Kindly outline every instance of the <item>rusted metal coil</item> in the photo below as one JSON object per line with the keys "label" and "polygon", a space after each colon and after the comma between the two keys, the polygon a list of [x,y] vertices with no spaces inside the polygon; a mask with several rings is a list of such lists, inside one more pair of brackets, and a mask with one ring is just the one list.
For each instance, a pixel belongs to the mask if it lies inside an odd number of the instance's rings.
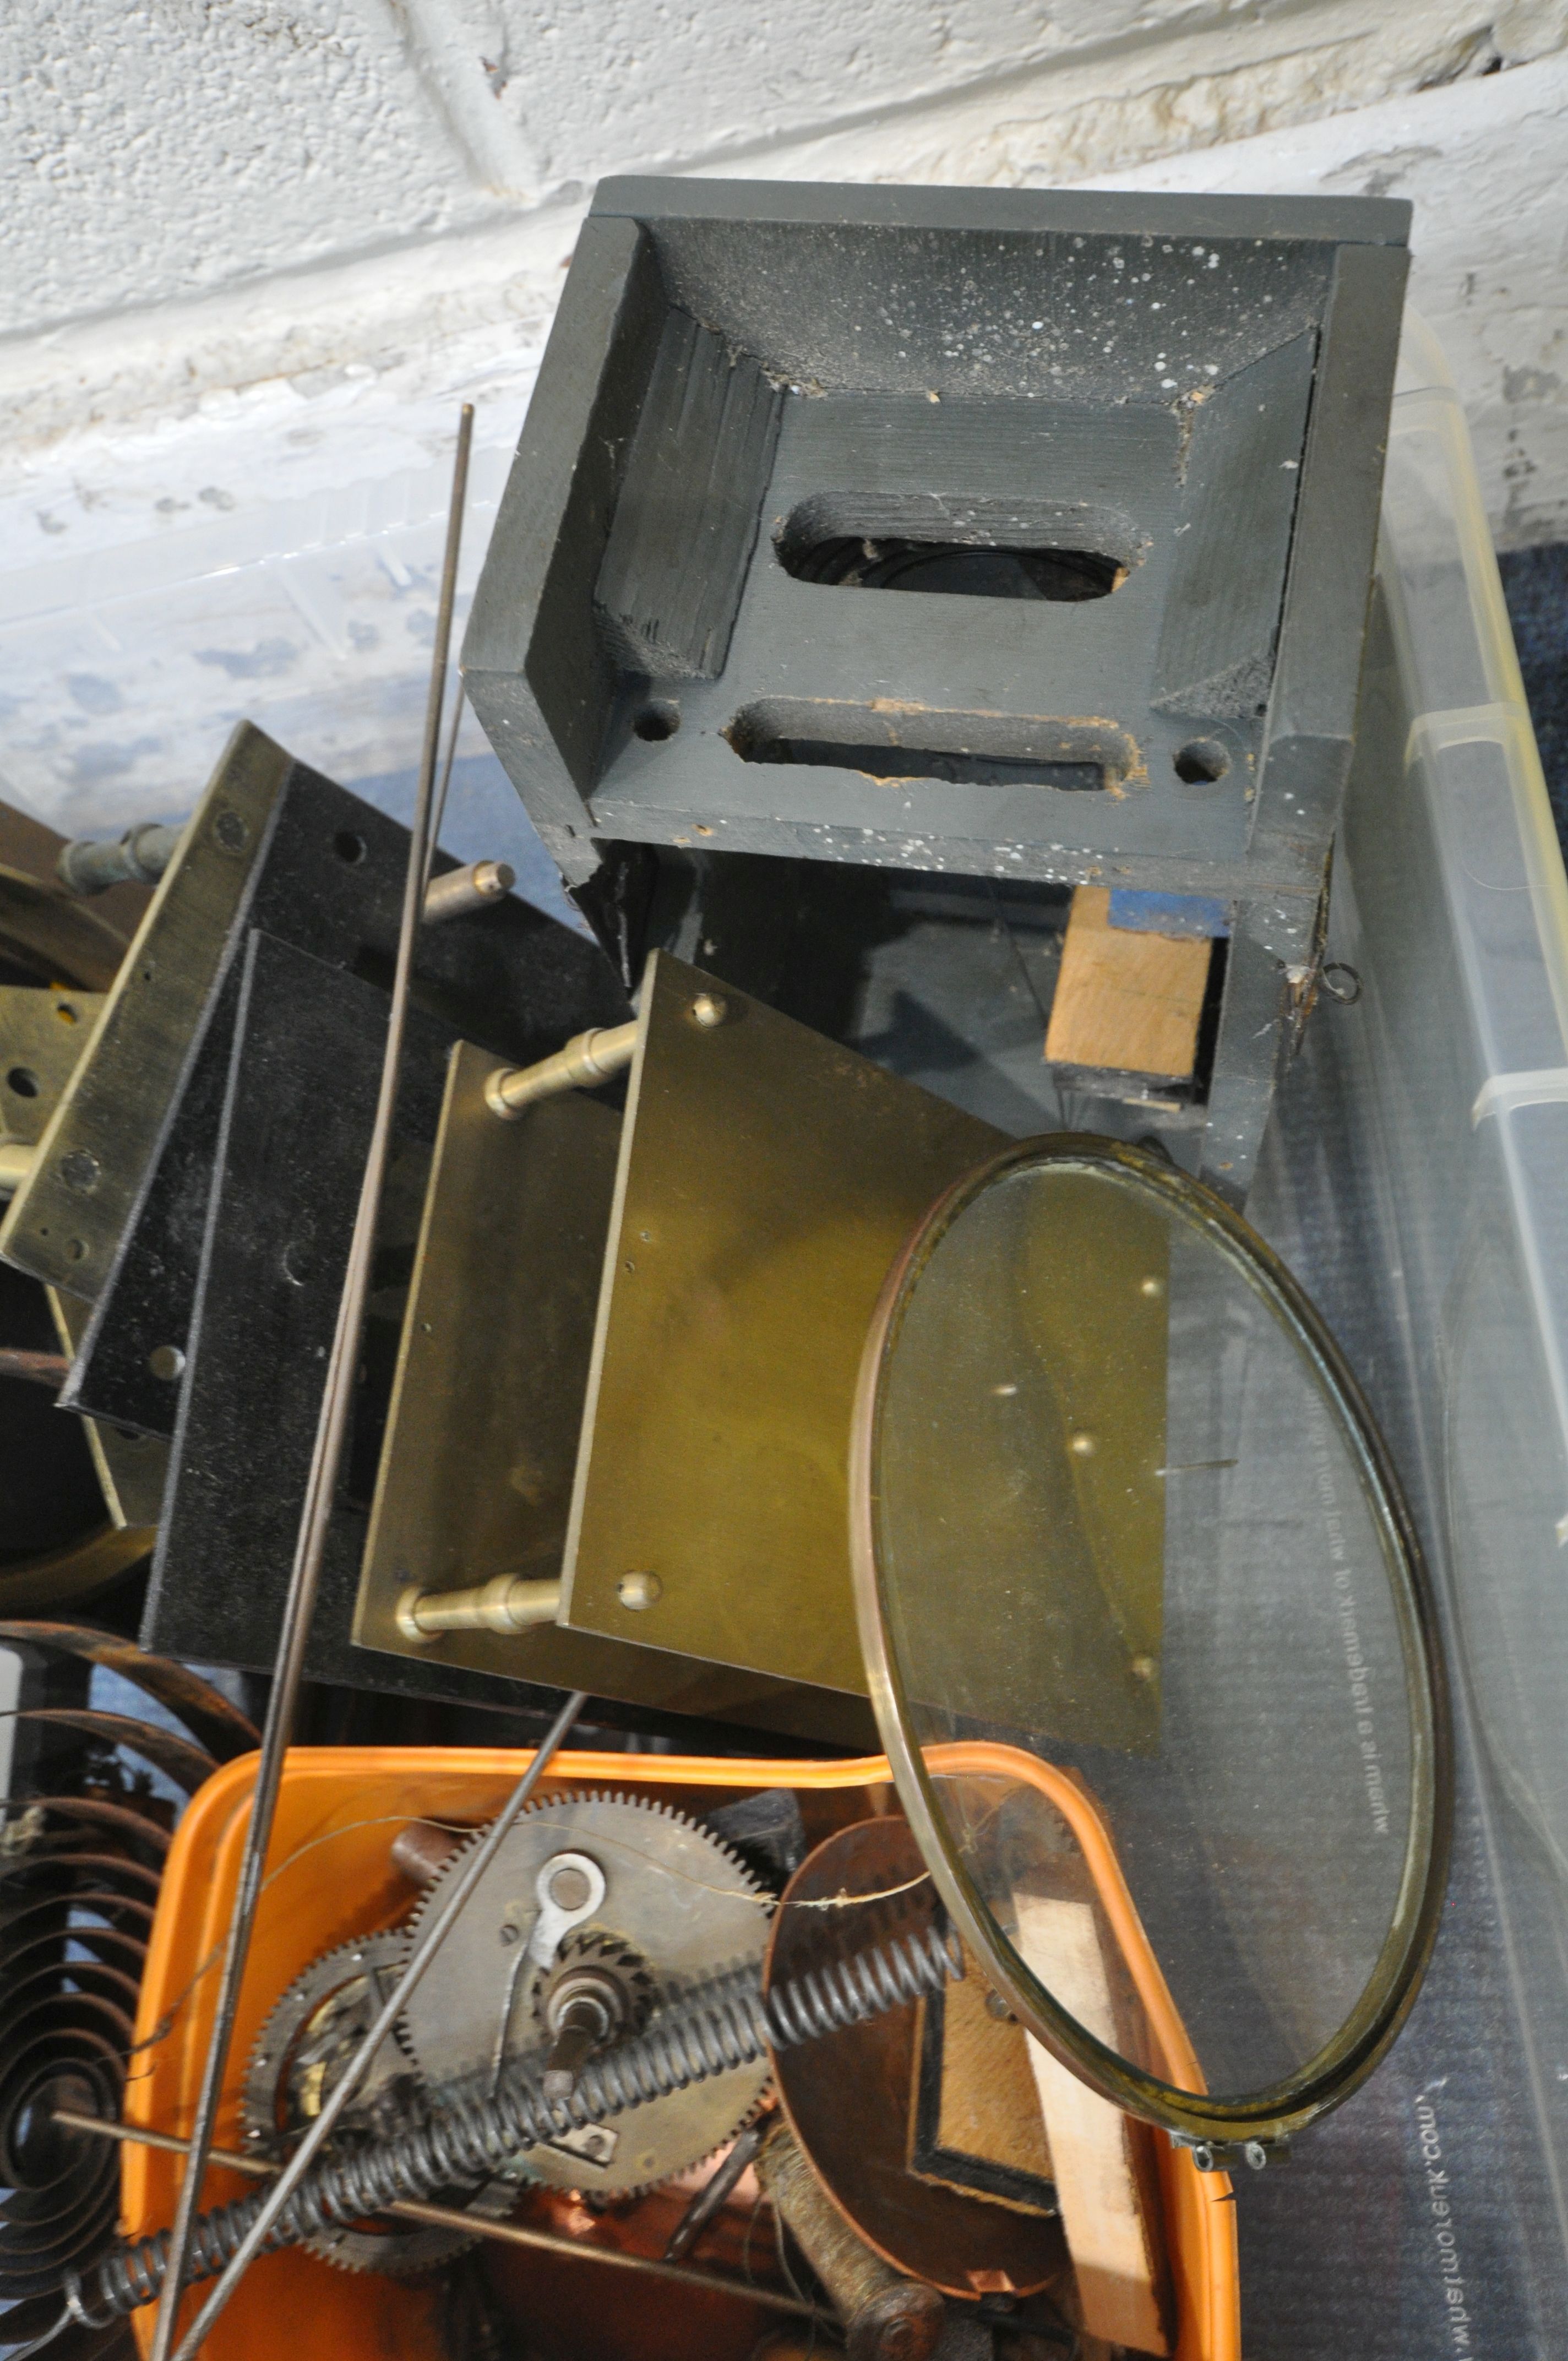
{"label": "rusted metal coil", "polygon": [[[139,1756],[188,1794],[226,1757],[256,1743],[252,1725],[207,1681],[109,1632],[57,1622],[3,1621],[0,1641],[104,1665],[172,1709],[194,1734],[192,1738],[132,1716],[60,1705],[22,1711],[14,1719],[48,1736],[49,1794],[11,1795],[0,1809],[0,2301],[21,2308],[6,2313],[6,2335],[27,2335],[33,2307],[54,2301],[67,2275],[86,2266],[113,2240],[119,2205],[118,2158],[111,2144],[83,2140],[53,2120],[57,2107],[117,2120],[135,2037],[133,2028],[170,1832],[153,1814],[170,1815],[123,1756]],[[94,1792],[71,1794],[74,1777]]]}
{"label": "rusted metal coil", "polygon": [[[584,2066],[570,2097],[554,2102],[544,2097],[542,2059],[518,2061],[493,2093],[482,2087],[443,2093],[427,2121],[375,2147],[346,2153],[315,2168],[285,2207],[267,2245],[294,2245],[337,2224],[365,2219],[395,2200],[421,2200],[439,2190],[472,2186],[533,2145],[750,2063],[774,2048],[814,2038],[911,2002],[962,1975],[961,1951],[951,1934],[933,1927],[824,1965],[784,1987],[763,1992],[760,1971],[749,1968],[715,1980],[683,1997],[636,2037]],[[103,2324],[157,2298],[167,2265],[170,2235],[166,2232],[120,2246],[90,2272],[73,2274],[68,2284],[82,2317]],[[258,2191],[198,2218],[192,2226],[186,2280],[216,2277],[237,2251],[265,2198]]]}

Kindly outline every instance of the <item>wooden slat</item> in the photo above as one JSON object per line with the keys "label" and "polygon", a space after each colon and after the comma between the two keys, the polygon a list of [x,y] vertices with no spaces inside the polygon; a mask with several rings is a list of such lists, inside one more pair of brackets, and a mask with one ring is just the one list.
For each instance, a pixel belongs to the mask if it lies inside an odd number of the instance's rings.
{"label": "wooden slat", "polygon": [[1169,1084],[1190,1081],[1195,1068],[1198,1034],[1212,947],[1210,941],[1113,928],[1110,923],[1110,890],[1080,885],[1075,892],[1045,1047],[1045,1058],[1053,1065],[1129,1075]]}
{"label": "wooden slat", "polygon": [[[1158,2232],[1146,2206],[1128,2119],[1029,2037],[1028,2047],[1049,2146],[1064,2230],[1074,2268],[1085,2329],[1090,2334],[1142,2354],[1164,2356],[1170,2353],[1159,2300],[1163,2275]],[[1018,1893],[1016,1948],[1036,1974],[1085,2029],[1113,2048],[1118,2043],[1110,1988],[1091,1905]]]}

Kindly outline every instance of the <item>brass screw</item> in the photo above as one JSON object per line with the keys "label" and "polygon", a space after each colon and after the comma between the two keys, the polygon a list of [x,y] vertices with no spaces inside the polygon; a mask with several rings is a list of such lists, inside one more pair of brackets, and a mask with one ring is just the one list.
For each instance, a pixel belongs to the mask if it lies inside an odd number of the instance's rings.
{"label": "brass screw", "polygon": [[1157,1298],[1164,1293],[1164,1284],[1158,1278],[1150,1276],[1142,1281],[1140,1287],[1140,1293],[1146,1298]]}
{"label": "brass screw", "polygon": [[1155,1659],[1146,1655],[1141,1655],[1133,1659],[1130,1665],[1130,1671],[1135,1677],[1142,1681],[1153,1680],[1157,1669]]}
{"label": "brass screw", "polygon": [[631,1610],[640,1611],[652,1607],[662,1596],[662,1583],[655,1574],[644,1570],[624,1575],[617,1584],[618,1597],[622,1606]]}
{"label": "brass screw", "polygon": [[96,1190],[103,1177],[103,1168],[97,1157],[88,1150],[78,1148],[71,1151],[61,1159],[59,1170],[61,1178],[69,1188],[79,1194],[88,1194]]}
{"label": "brass screw", "polygon": [[1082,1458],[1092,1456],[1096,1449],[1095,1436],[1085,1431],[1080,1431],[1071,1435],[1069,1447],[1073,1455]]}
{"label": "brass screw", "polygon": [[729,1014],[729,1004],[723,996],[716,994],[704,993],[697,995],[692,1004],[691,1014],[695,1023],[705,1029],[715,1029],[725,1022]]}

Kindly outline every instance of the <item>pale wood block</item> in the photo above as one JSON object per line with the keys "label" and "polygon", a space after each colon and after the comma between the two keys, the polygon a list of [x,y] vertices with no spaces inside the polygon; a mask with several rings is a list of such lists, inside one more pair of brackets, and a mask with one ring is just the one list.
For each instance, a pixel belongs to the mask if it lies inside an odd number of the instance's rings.
{"label": "pale wood block", "polygon": [[[1170,2352],[1159,2299],[1163,2272],[1159,2235],[1146,2204],[1134,2147],[1135,2128],[1119,2110],[1095,2093],[1030,2037],[1028,2049],[1048,2142],[1060,2211],[1088,2334],[1139,2352],[1166,2357]],[[1085,2030],[1112,2048],[1119,2046],[1113,2003],[1093,1910],[1087,1903],[1019,1894],[1014,1896],[1018,1928],[1015,1946],[1036,1975]]]}
{"label": "pale wood block", "polygon": [[1180,939],[1115,928],[1110,925],[1110,889],[1080,885],[1075,891],[1047,1030],[1044,1057],[1053,1065],[1124,1073],[1169,1083],[1190,1081],[1195,1068],[1199,1030],[1212,948],[1209,939]]}

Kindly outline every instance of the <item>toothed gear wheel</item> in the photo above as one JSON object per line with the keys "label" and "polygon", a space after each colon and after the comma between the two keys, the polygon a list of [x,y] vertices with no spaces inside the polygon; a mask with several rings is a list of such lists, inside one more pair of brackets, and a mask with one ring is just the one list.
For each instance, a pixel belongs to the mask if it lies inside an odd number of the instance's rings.
{"label": "toothed gear wheel", "polygon": [[[259,2155],[282,2158],[313,2119],[377,2009],[384,2004],[407,1957],[407,1935],[400,1929],[366,1937],[321,1956],[291,1984],[274,2006],[251,2054],[241,2099],[245,2145]],[[384,2227],[334,2227],[308,2239],[310,2249],[340,2268],[400,2275],[429,2269],[465,2250],[474,2240],[448,2229],[389,2223]],[[416,2075],[401,2048],[389,2038],[381,2047],[360,2091],[333,2136],[334,2147],[379,2138],[406,2125],[418,2099]],[[455,2191],[443,2201],[497,2218],[512,2210],[525,2169],[490,2180],[480,2191]]]}
{"label": "toothed gear wheel", "polygon": [[[505,2057],[543,2054],[551,1994],[572,1960],[630,1959],[645,1964],[653,2015],[691,1984],[731,1967],[762,1964],[773,1898],[729,1848],[703,1826],[661,1804],[607,1793],[554,1797],[523,1811],[490,1864],[401,2020],[399,2035],[426,2086],[439,2086],[481,2070],[493,2076]],[[633,2193],[681,2173],[730,2139],[751,2118],[769,2082],[764,2059],[530,2149],[531,2175],[553,2185],[606,2196]],[[444,1895],[480,1832],[446,1861],[410,1924],[411,1939]],[[630,1971],[621,1970],[635,1998],[644,1998]]]}
{"label": "toothed gear wheel", "polygon": [[647,1960],[620,1936],[598,1927],[587,1927],[567,1933],[561,1940],[552,1967],[534,1981],[531,2000],[534,2023],[533,2042],[546,2049],[559,2029],[563,2004],[580,1984],[603,1979],[613,1993],[617,2039],[630,2039],[646,2022],[655,1999],[656,1982]]}

